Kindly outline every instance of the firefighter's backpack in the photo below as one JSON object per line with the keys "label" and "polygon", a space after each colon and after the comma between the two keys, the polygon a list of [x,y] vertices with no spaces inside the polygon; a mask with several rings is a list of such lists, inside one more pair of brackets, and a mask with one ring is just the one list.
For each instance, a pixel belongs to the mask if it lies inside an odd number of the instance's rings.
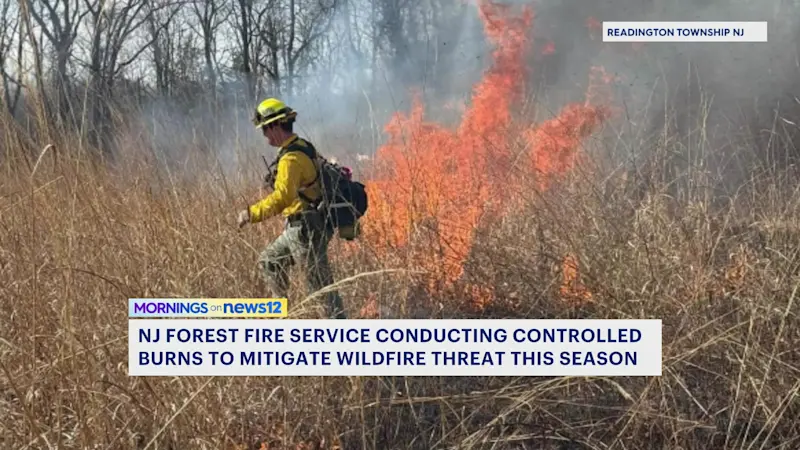
{"label": "firefighter's backpack", "polygon": [[320,199],[314,200],[307,197],[302,191],[298,193],[300,197],[321,212],[325,219],[325,225],[338,231],[340,237],[347,240],[353,240],[360,234],[359,221],[367,211],[368,205],[368,195],[364,184],[352,179],[352,171],[348,168],[331,162],[319,155],[313,145],[308,141],[297,139],[286,148],[283,154],[294,151],[298,151],[304,153],[314,162],[317,169],[317,177],[311,184],[316,183],[321,176],[322,195]]}

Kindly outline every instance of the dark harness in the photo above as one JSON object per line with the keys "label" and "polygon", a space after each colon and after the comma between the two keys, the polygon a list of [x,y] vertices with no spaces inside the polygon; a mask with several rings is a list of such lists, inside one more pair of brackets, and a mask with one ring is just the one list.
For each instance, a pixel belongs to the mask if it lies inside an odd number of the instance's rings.
{"label": "dark harness", "polygon": [[[320,178],[320,172],[316,164],[317,153],[315,147],[309,142],[301,139],[296,135],[286,146],[281,149],[276,159],[269,166],[270,174],[273,181],[273,189],[274,183],[277,178],[277,167],[278,163],[283,156],[291,152],[300,152],[304,154],[314,163],[316,170],[316,176],[311,182],[303,186],[304,189],[313,186]],[[300,225],[307,223],[307,216],[313,212],[317,212],[317,208],[316,201],[308,197],[302,191],[298,191],[298,196],[307,203],[306,209],[287,217],[288,223],[293,226]]]}

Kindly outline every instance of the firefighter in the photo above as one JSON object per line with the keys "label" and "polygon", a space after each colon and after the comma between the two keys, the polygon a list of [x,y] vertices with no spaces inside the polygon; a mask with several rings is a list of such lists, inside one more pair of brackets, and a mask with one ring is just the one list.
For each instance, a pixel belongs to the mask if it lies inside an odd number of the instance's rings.
{"label": "firefighter", "polygon": [[[310,292],[315,292],[334,283],[327,253],[328,245],[335,230],[324,225],[322,214],[306,201],[313,201],[321,196],[321,180],[317,173],[316,152],[312,144],[298,136],[292,129],[297,113],[276,98],[268,98],[257,106],[253,123],[261,129],[270,146],[277,148],[277,164],[273,163],[268,179],[272,184],[273,190],[267,197],[239,212],[238,223],[240,228],[249,223],[256,223],[280,214],[285,218],[285,227],[282,233],[264,249],[258,261],[259,270],[276,297],[283,298],[287,297],[290,267],[297,264],[303,267]],[[340,319],[346,318],[341,298],[336,290],[326,294],[328,317]]]}

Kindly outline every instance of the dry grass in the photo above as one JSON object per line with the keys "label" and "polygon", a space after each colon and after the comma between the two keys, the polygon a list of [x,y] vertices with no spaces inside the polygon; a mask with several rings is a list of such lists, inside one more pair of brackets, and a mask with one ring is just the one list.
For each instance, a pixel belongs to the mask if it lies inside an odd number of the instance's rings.
{"label": "dry grass", "polygon": [[[599,166],[591,173],[578,171],[566,183],[545,193],[525,189],[517,213],[480,230],[464,279],[492,284],[498,299],[480,314],[486,317],[531,317],[661,318],[664,322],[664,375],[659,378],[412,378],[395,380],[356,378],[131,378],[127,376],[126,307],[128,297],[256,297],[263,293],[254,267],[257,252],[276,231],[277,223],[237,231],[233,224],[235,210],[252,197],[260,161],[254,158],[249,171],[225,175],[210,161],[196,159],[167,171],[157,164],[158,155],[133,144],[111,170],[89,160],[78,141],[65,138],[40,158],[23,159],[24,152],[44,146],[30,143],[5,126],[0,207],[0,447],[12,449],[78,448],[91,449],[375,448],[732,449],[800,448],[800,369],[798,305],[800,234],[794,229],[800,216],[796,174],[770,171],[740,186],[737,195],[721,203],[708,193],[714,177],[696,169],[675,176],[659,169],[648,171],[647,184],[633,171],[624,176]],[[337,243],[332,252],[338,279],[374,272],[348,281],[343,289],[351,316],[374,297],[383,312],[401,317],[476,317],[455,290],[431,298],[419,292],[420,278],[400,255],[375,255],[368,246]],[[566,251],[578,256],[584,281],[594,295],[592,304],[574,307],[560,301],[558,265]],[[315,316],[311,301],[292,311],[293,316]]]}

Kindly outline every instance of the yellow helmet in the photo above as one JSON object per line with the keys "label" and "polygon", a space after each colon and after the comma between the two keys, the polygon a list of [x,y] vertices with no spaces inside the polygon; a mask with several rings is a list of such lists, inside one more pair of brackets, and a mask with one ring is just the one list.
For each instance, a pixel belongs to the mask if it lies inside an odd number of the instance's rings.
{"label": "yellow helmet", "polygon": [[297,113],[290,108],[282,101],[274,98],[268,98],[260,103],[256,108],[253,122],[257,129],[278,121],[282,121],[295,118]]}

